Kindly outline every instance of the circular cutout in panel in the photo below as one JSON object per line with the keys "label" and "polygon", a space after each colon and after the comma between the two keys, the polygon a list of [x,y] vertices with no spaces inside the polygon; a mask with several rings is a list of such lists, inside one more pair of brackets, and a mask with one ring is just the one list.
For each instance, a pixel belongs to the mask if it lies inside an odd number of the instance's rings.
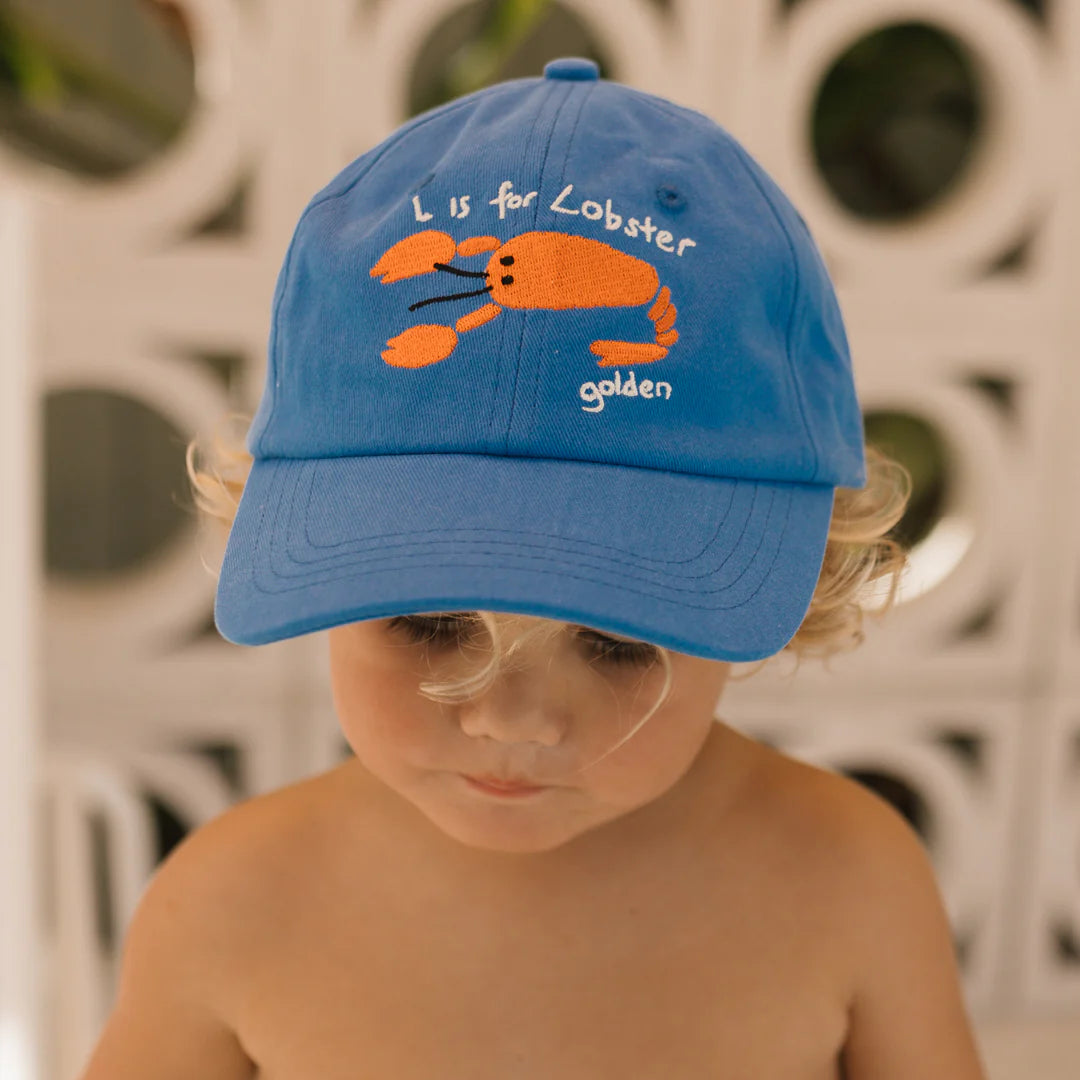
{"label": "circular cutout in panel", "polygon": [[947,448],[936,428],[924,419],[904,412],[878,410],[867,412],[864,421],[866,440],[907,468],[912,478],[912,493],[904,516],[893,531],[894,537],[908,548],[925,540],[939,522],[946,504],[949,483]]}
{"label": "circular cutout in panel", "polygon": [[[866,440],[903,465],[912,476],[911,495],[903,517],[889,534],[909,551],[910,564],[901,581],[898,601],[910,600],[936,586],[954,571],[970,547],[974,534],[973,524],[949,510],[953,502],[949,446],[939,429],[922,417],[899,411],[867,411],[864,422]],[[877,590],[883,600],[886,590]]]}
{"label": "circular cutout in panel", "polygon": [[843,774],[859,783],[890,803],[908,822],[925,842],[930,836],[930,813],[925,799],[907,780],[885,769],[869,767],[851,767],[840,770]]}
{"label": "circular cutout in panel", "polygon": [[[1046,18],[1046,8],[1047,0],[1011,0],[1019,7],[1028,11],[1034,16],[1041,20]],[[779,0],[780,6],[785,13],[789,11],[805,1],[803,0]]]}
{"label": "circular cutout in panel", "polygon": [[1044,21],[1047,16],[1047,6],[1048,0],[1014,0],[1018,5],[1029,12],[1034,16]]}
{"label": "circular cutout in panel", "polygon": [[67,389],[52,392],[45,399],[45,565],[49,575],[82,581],[97,580],[132,570],[155,556],[193,523],[185,474],[184,440],[176,428],[158,413],[134,398],[99,389]]}
{"label": "circular cutout in panel", "polygon": [[601,44],[577,14],[558,3],[532,4],[498,4],[478,0],[455,10],[432,28],[412,63],[408,89],[408,109],[411,116],[498,81],[539,75],[547,61],[568,55],[594,59],[600,67],[600,77],[612,77]]}
{"label": "circular cutout in panel", "polygon": [[925,23],[909,22],[885,26],[859,39],[836,60],[820,85],[812,106],[812,144],[816,166],[836,199],[857,217],[878,221],[895,221],[921,212],[941,197],[961,179],[980,137],[984,119],[976,69],[966,49],[955,37]]}
{"label": "circular cutout in panel", "polygon": [[[854,275],[861,284],[874,275],[896,287],[930,292],[968,282],[1009,251],[1035,219],[1060,170],[1065,93],[1057,84],[1057,68],[1047,61],[1045,40],[1036,22],[1016,4],[993,0],[874,0],[817,0],[798,4],[779,24],[775,56],[763,60],[768,66],[762,89],[769,119],[760,136],[771,149],[769,159],[787,194],[812,224],[823,250],[828,250],[841,276]],[[956,149],[953,176],[936,163],[919,188],[893,197],[891,204],[846,206],[823,173],[814,133],[816,104],[836,65],[879,32],[909,26],[928,28],[946,44],[961,49],[952,59],[971,68],[974,87],[960,92],[977,94],[977,115],[969,120],[974,134],[968,155]],[[840,134],[832,135],[832,146],[844,146]],[[912,83],[912,71],[901,76]]]}
{"label": "circular cutout in panel", "polygon": [[10,4],[0,16],[0,139],[22,157],[89,178],[108,179],[126,174],[153,158],[176,139],[191,114],[195,98],[195,65],[190,26],[181,4],[169,0],[115,0],[107,18],[89,16],[78,4],[49,4],[36,11],[34,4]]}

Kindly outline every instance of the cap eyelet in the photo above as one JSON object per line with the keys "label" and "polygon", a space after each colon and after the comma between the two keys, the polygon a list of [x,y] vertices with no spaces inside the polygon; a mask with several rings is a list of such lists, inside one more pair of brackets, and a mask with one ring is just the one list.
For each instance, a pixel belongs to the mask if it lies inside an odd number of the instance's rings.
{"label": "cap eyelet", "polygon": [[668,210],[676,211],[682,209],[686,204],[686,199],[676,188],[669,184],[661,184],[656,189],[656,194],[657,200],[661,206]]}

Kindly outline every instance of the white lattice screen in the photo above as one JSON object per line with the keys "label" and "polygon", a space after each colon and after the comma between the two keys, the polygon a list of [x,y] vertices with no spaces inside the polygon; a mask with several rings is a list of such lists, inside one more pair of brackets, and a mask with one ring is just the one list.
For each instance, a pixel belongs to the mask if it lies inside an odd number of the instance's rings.
{"label": "white lattice screen", "polygon": [[[718,711],[732,725],[819,765],[894,776],[916,797],[960,947],[969,1006],[985,1035],[994,1078],[1040,1075],[1008,1056],[1023,1044],[993,1035],[995,1022],[1054,1023],[1047,1037],[1080,1020],[1080,437],[1080,306],[1071,295],[1080,272],[1080,163],[1074,129],[1080,98],[1080,3],[1004,0],[564,0],[606,52],[618,79],[705,111],[732,130],[777,178],[810,223],[838,283],[864,406],[922,416],[941,432],[950,454],[951,498],[936,542],[966,536],[956,569],[869,631],[864,647],[825,670],[809,661],[793,680],[782,663],[728,689]],[[273,281],[300,210],[332,174],[406,118],[409,73],[430,32],[459,4],[441,0],[184,0],[195,30],[197,107],[179,140],[141,170],[117,180],[89,183],[3,155],[0,186],[32,214],[32,289],[26,293],[34,374],[48,392],[104,388],[158,411],[184,438],[211,425],[228,409],[252,410],[260,392]],[[48,889],[42,1080],[69,1080],[83,1064],[111,1002],[115,958],[97,926],[105,902],[117,939],[158,856],[147,792],[188,828],[215,815],[241,795],[257,794],[334,764],[341,753],[318,637],[251,649],[234,648],[206,632],[220,542],[191,528],[146,565],[94,586],[56,580],[43,585],[45,766],[41,806]],[[872,224],[842,209],[815,166],[808,133],[813,98],[832,62],[856,40],[886,24],[918,20],[944,29],[974,56],[988,120],[962,181],[928,212],[895,225]],[[237,194],[243,200],[243,227],[217,231],[198,227]],[[109,898],[100,901],[86,867],[102,843],[109,853]],[[228,380],[205,357],[237,357]]]}

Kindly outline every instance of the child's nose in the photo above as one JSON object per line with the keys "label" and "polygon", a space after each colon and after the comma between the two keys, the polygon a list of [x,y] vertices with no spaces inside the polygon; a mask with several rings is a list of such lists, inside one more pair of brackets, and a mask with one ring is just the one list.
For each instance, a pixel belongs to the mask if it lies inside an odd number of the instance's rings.
{"label": "child's nose", "polygon": [[564,738],[567,730],[567,706],[555,684],[538,676],[531,681],[518,675],[514,678],[500,678],[490,690],[478,698],[460,706],[459,721],[464,733],[474,738],[486,737],[505,744],[535,743],[547,747],[555,747]]}

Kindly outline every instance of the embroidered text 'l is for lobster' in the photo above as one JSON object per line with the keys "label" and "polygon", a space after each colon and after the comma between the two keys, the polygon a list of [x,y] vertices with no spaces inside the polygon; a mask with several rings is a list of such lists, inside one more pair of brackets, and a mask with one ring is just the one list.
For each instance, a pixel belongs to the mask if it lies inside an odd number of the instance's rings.
{"label": "embroidered text 'l is for lobster'", "polygon": [[[532,231],[519,234],[502,243],[492,236],[471,237],[458,244],[446,232],[425,229],[390,246],[369,272],[386,284],[435,271],[485,282],[478,288],[424,299],[409,306],[410,310],[437,303],[487,295],[489,302],[456,320],[453,326],[432,323],[413,326],[388,340],[381,355],[388,364],[416,369],[445,359],[455,350],[459,335],[491,321],[504,308],[531,310],[562,310],[601,307],[648,307],[646,314],[653,325],[654,341],[593,340],[589,350],[600,358],[598,366],[647,363],[663,358],[679,336],[674,327],[676,309],[667,286],[660,287],[656,269],[649,263],[595,239],[551,231]],[[467,257],[491,251],[484,270],[469,271],[449,264],[455,256]]]}

